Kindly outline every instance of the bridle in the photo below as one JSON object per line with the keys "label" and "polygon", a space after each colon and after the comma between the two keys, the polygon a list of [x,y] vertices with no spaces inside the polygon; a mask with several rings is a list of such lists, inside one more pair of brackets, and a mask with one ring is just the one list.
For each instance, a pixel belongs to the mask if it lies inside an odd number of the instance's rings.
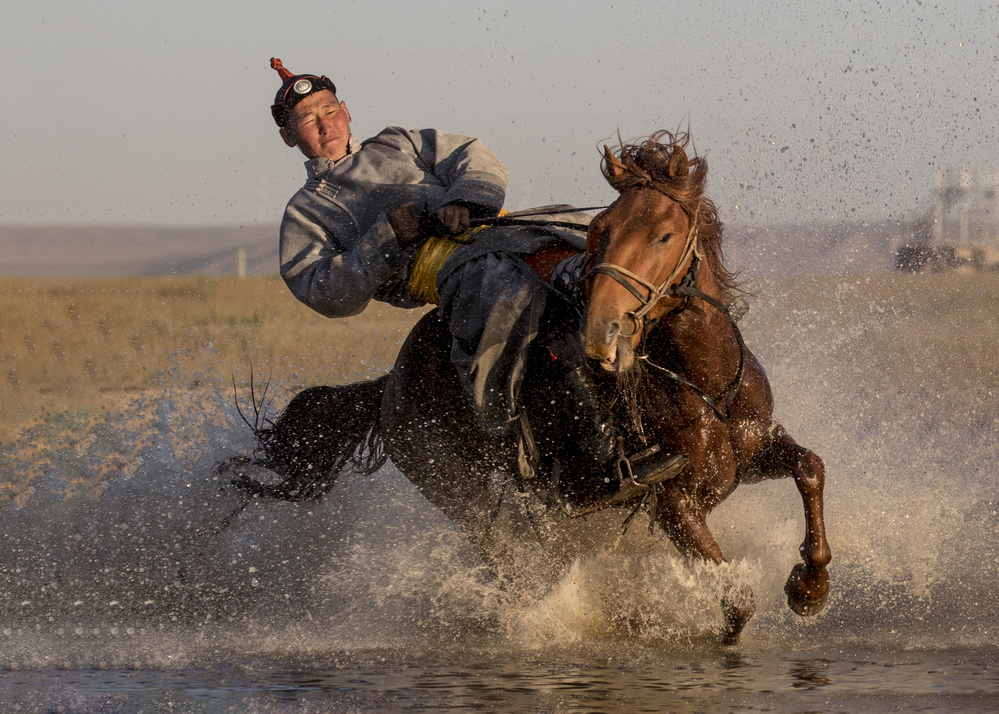
{"label": "bridle", "polygon": [[[629,336],[621,332],[621,337],[631,337],[642,332],[641,342],[644,343],[647,332],[645,317],[660,301],[668,297],[699,298],[720,312],[729,320],[740,350],[740,361],[736,376],[728,386],[722,399],[717,400],[705,391],[678,373],[649,360],[647,354],[636,355],[638,359],[661,372],[674,381],[691,389],[715,414],[720,421],[727,424],[731,419],[731,406],[743,380],[746,360],[746,347],[731,306],[725,304],[700,290],[696,287],[698,265],[703,256],[700,250],[697,227],[700,207],[699,202],[694,212],[681,257],[669,275],[661,284],[656,285],[627,269],[612,263],[599,263],[589,270],[586,277],[596,273],[607,274],[625,288],[638,300],[641,306],[637,310],[625,312],[635,321],[635,330]],[[648,295],[643,295],[636,285],[646,288]],[[665,193],[653,184],[640,188],[651,188]]]}
{"label": "bridle", "polygon": [[[631,317],[636,327],[630,334],[622,333],[623,337],[631,337],[644,330],[645,318],[660,301],[668,297],[677,295],[675,282],[683,278],[690,269],[696,259],[704,258],[699,249],[698,232],[698,221],[700,206],[699,201],[692,215],[690,225],[681,256],[669,276],[660,284],[656,285],[624,267],[611,263],[603,262],[596,265],[588,272],[587,277],[596,273],[608,275],[630,292],[639,302],[641,306],[636,310],[623,313]],[[648,291],[648,295],[643,295],[634,284],[644,287]],[[649,187],[666,194],[652,184]]]}

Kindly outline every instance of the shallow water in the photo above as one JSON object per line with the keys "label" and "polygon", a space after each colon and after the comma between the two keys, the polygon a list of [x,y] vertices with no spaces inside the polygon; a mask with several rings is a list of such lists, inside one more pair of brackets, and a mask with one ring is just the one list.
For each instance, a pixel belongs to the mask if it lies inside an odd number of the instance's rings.
{"label": "shallow water", "polygon": [[989,654],[917,653],[892,654],[861,651],[765,652],[694,652],[683,655],[617,655],[609,661],[593,661],[578,653],[572,658],[526,656],[515,664],[508,653],[464,653],[459,663],[373,652],[361,656],[330,652],[326,658],[259,659],[194,668],[155,670],[89,670],[17,672],[1,675],[0,703],[6,711],[65,711],[300,712],[497,711],[520,712],[614,711],[644,712],[788,711],[995,711],[999,672]]}
{"label": "shallow water", "polygon": [[[517,564],[507,582],[492,581],[452,526],[390,465],[374,476],[344,475],[324,503],[308,505],[252,504],[220,533],[217,525],[241,503],[213,468],[218,459],[252,450],[252,437],[226,396],[188,390],[148,395],[105,422],[49,424],[1,455],[16,498],[1,505],[4,549],[0,557],[0,711],[420,711],[432,709],[522,711],[953,711],[991,711],[999,707],[996,634],[999,609],[993,590],[999,572],[994,385],[944,375],[929,383],[884,369],[885,345],[916,324],[855,288],[840,286],[807,307],[778,295],[757,301],[745,324],[746,339],[769,368],[783,424],[828,464],[827,519],[833,551],[833,589],[825,612],[811,619],[796,618],[783,603],[782,583],[795,562],[804,527],[800,501],[790,480],[742,487],[712,515],[711,525],[732,563],[721,569],[689,565],[640,519],[618,540],[622,514],[600,514],[539,543],[516,498],[504,514]],[[759,611],[737,647],[720,646],[718,596],[727,577],[751,584]],[[546,524],[535,504],[527,504],[542,531]]]}

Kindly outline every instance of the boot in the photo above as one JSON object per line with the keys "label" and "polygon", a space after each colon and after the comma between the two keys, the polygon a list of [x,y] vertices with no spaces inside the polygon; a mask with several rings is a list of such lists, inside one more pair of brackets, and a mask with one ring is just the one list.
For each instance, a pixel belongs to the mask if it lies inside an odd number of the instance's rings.
{"label": "boot", "polygon": [[579,424],[577,430],[584,457],[588,463],[583,464],[582,477],[564,484],[565,494],[571,504],[570,511],[593,510],[625,501],[648,492],[651,486],[676,476],[687,463],[686,457],[668,452],[656,445],[630,456],[625,453],[624,441],[611,413],[602,406],[598,386],[592,373],[585,364],[570,371],[563,379],[567,415]]}

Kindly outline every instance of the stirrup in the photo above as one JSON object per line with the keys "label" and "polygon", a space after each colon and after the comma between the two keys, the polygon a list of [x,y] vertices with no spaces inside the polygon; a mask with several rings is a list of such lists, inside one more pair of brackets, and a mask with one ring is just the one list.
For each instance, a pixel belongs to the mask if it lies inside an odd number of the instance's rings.
{"label": "stirrup", "polygon": [[598,511],[613,506],[619,505],[648,493],[654,485],[660,484],[677,476],[687,464],[688,460],[684,455],[663,452],[657,444],[633,456],[630,460],[622,454],[614,466],[619,478],[619,486],[616,492],[605,500],[577,508],[568,503],[565,504],[565,513],[571,517],[577,517]]}
{"label": "stirrup", "polygon": [[613,505],[646,493],[653,486],[677,476],[687,464],[687,458],[683,455],[662,452],[660,446],[656,445],[633,456],[631,460],[622,457],[619,461],[617,467],[620,473],[620,484],[617,492],[609,498],[606,505]]}

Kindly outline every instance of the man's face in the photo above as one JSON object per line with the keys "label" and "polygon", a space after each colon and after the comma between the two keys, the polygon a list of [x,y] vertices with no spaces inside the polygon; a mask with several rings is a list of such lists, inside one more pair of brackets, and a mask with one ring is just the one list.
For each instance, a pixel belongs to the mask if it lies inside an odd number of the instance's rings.
{"label": "man's face", "polygon": [[307,158],[327,158],[335,161],[343,158],[347,154],[351,117],[345,104],[338,101],[331,91],[325,90],[307,96],[291,109],[285,126],[279,132],[287,145],[291,147],[297,146]]}

